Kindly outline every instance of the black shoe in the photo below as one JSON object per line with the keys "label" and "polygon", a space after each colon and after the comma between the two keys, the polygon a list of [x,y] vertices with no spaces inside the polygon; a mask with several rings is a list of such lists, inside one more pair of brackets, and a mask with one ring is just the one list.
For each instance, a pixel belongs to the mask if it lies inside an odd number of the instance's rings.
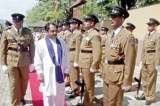
{"label": "black shoe", "polygon": [[151,101],[147,100],[146,99],[145,105],[151,105]]}
{"label": "black shoe", "polygon": [[26,103],[26,102],[23,98],[21,101],[24,106]]}
{"label": "black shoe", "polygon": [[74,98],[80,95],[76,93],[73,93],[69,96],[67,97],[69,98],[72,99],[70,98]]}
{"label": "black shoe", "polygon": [[70,84],[68,83],[66,83],[65,86],[66,87],[70,86]]}
{"label": "black shoe", "polygon": [[136,100],[146,100],[145,97],[146,96],[139,96],[141,97],[136,97]]}
{"label": "black shoe", "polygon": [[66,91],[66,94],[71,94],[75,91],[72,90],[70,91]]}

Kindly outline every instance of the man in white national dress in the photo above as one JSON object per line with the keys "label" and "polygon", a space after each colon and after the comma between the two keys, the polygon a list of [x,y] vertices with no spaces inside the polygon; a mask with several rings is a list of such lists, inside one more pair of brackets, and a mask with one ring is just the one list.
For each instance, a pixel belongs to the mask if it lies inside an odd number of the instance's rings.
{"label": "man in white national dress", "polygon": [[65,43],[62,39],[58,38],[57,37],[57,26],[53,23],[47,23],[45,27],[45,29],[47,32],[47,36],[37,42],[35,53],[34,64],[36,71],[37,71],[38,79],[41,83],[41,86],[43,94],[43,98],[44,106],[64,106],[65,96],[65,88],[64,77],[67,76],[68,76],[69,68],[69,62],[68,51],[67,47]]}

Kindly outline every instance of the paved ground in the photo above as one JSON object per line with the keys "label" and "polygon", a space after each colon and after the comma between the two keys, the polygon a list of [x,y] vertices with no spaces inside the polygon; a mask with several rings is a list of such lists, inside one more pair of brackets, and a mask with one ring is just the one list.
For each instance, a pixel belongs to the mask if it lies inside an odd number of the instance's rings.
{"label": "paved ground", "polygon": [[[0,70],[0,106],[10,106],[10,100],[9,93],[8,80],[7,75],[3,74]],[[136,92],[134,88],[134,86],[132,90],[133,91],[126,93],[125,93],[124,97],[123,106],[146,106],[144,105],[145,101],[139,101],[135,100],[134,95],[135,97]],[[95,95],[97,98],[101,98],[102,96],[102,79],[100,77],[96,75],[95,78],[96,82],[95,87]],[[157,85],[156,96],[156,100],[154,102],[151,106],[160,106],[160,74],[158,74]],[[68,95],[66,95],[66,99],[68,106],[74,106],[79,102],[77,101],[81,98],[77,97],[76,99],[70,99],[69,100]],[[28,85],[27,93],[25,97],[25,98],[27,101],[27,105],[24,106],[32,106],[31,99],[30,91],[30,87]],[[135,69],[134,76],[138,77],[139,72],[139,68],[137,66]],[[133,82],[133,86],[137,83]],[[99,106],[101,105],[95,104],[95,106]],[[67,91],[70,88],[66,88]]]}

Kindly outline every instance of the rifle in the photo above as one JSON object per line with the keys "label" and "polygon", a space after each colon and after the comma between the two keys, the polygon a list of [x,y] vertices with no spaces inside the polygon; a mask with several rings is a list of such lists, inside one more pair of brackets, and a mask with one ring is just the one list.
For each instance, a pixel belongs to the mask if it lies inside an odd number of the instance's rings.
{"label": "rifle", "polygon": [[142,74],[142,70],[141,70],[139,75],[139,79],[135,77],[134,78],[134,79],[137,83],[136,89],[137,87],[137,92],[135,96],[135,98],[137,98],[139,94],[139,91],[141,87],[141,82]]}
{"label": "rifle", "polygon": [[80,101],[81,99],[81,101],[80,105],[79,102],[77,105],[78,106],[83,106],[83,99],[84,87],[85,86],[84,82],[84,78],[82,76],[81,82],[80,82],[76,80],[75,82],[79,87],[80,85],[81,92],[80,90],[81,95],[80,93],[80,100],[78,102]]}

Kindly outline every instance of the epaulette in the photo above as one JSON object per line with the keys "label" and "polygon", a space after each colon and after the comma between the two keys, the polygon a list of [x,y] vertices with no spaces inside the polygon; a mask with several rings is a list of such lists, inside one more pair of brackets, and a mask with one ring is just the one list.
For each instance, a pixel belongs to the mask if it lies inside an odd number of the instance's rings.
{"label": "epaulette", "polygon": [[4,31],[11,29],[11,26],[7,26],[9,27],[4,28]]}
{"label": "epaulette", "polygon": [[25,27],[23,28],[26,30],[31,31],[29,28]]}

